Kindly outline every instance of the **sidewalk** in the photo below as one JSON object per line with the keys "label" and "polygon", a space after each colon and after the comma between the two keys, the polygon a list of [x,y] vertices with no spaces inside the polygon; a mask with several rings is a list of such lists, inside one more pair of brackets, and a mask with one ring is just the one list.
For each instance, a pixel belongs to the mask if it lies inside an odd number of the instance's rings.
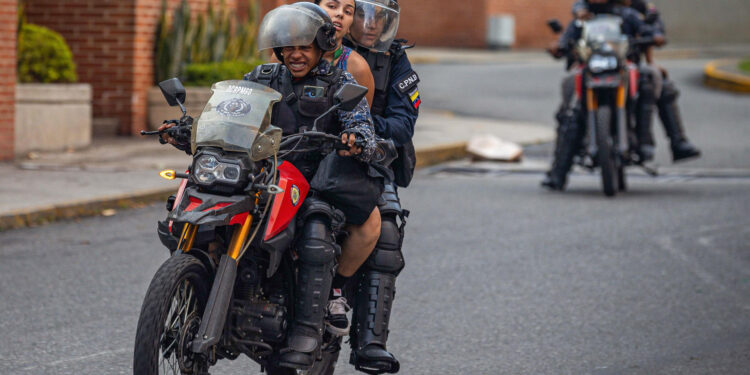
{"label": "sidewalk", "polygon": [[[165,180],[158,176],[158,172],[164,169],[184,170],[191,162],[191,157],[169,146],[160,145],[154,138],[118,138],[96,139],[93,145],[85,149],[67,152],[36,153],[27,158],[0,164],[0,230],[39,224],[55,220],[112,213],[112,209],[128,208],[161,200],[175,192],[180,182]],[[447,112],[423,109],[417,124],[414,140],[420,167],[458,158],[465,157],[466,142],[474,135],[490,134],[512,142],[527,144],[553,141],[553,128],[526,123],[504,122],[477,118],[459,117]]]}
{"label": "sidewalk", "polygon": [[733,59],[714,60],[707,64],[704,71],[704,83],[708,86],[724,90],[742,93],[750,93],[750,74],[744,71],[740,70],[739,66],[741,59],[737,58]]}

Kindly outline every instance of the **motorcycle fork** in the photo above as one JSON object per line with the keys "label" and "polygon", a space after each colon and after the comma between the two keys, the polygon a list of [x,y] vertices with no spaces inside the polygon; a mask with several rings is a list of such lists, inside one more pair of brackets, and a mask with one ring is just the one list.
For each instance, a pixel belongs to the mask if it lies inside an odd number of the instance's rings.
{"label": "motorcycle fork", "polygon": [[627,91],[625,85],[618,86],[616,98],[618,126],[617,130],[618,138],[618,146],[620,155],[626,155],[628,148],[628,140],[627,136],[628,126],[626,108]]}
{"label": "motorcycle fork", "polygon": [[235,228],[226,255],[221,256],[214,280],[196,338],[192,342],[191,350],[195,353],[207,356],[219,341],[222,336],[226,321],[236,279],[239,259],[242,255],[244,246],[250,234],[253,217],[249,213],[243,224]]}
{"label": "motorcycle fork", "polygon": [[197,233],[198,226],[188,223],[183,224],[183,228],[178,245],[178,249],[184,252],[188,252],[193,246],[194,241]]}
{"label": "motorcycle fork", "polygon": [[598,108],[598,100],[593,89],[588,87],[586,90],[587,116],[587,131],[589,135],[588,150],[588,154],[592,157],[596,157],[598,150],[596,142],[596,112]]}

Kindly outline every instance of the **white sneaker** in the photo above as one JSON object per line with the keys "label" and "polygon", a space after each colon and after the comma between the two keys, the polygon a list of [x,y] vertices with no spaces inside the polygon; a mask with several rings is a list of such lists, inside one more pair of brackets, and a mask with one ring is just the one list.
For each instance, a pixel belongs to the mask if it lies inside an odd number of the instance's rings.
{"label": "white sneaker", "polygon": [[328,301],[326,320],[325,320],[327,331],[335,336],[343,336],[348,334],[350,330],[350,324],[346,314],[351,310],[350,306],[347,304],[347,300],[343,297],[335,297]]}

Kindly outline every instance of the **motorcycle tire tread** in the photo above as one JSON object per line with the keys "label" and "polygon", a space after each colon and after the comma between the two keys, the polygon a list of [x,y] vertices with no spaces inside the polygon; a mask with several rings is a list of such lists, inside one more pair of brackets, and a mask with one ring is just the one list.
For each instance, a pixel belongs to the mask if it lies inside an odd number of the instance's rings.
{"label": "motorcycle tire tread", "polygon": [[[204,265],[195,257],[185,254],[178,254],[167,259],[155,274],[150,284],[141,309],[136,335],[133,365],[133,374],[144,375],[158,374],[158,352],[159,338],[166,314],[168,314],[169,307],[172,297],[173,290],[180,281],[194,273],[200,279],[208,281],[209,277]],[[203,309],[208,298],[210,285],[200,286],[196,285],[196,291]]]}

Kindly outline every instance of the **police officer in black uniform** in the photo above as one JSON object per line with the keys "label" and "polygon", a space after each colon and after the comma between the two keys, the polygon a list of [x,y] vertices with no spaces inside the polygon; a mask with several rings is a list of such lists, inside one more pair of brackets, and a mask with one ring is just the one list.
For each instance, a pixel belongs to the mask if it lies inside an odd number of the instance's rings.
{"label": "police officer in black uniform", "polygon": [[[584,119],[579,107],[574,100],[575,76],[571,73],[563,80],[563,101],[556,116],[558,121],[557,138],[552,167],[540,185],[553,190],[564,190],[567,182],[567,175],[572,167],[574,157],[580,148],[585,132]],[[633,9],[617,5],[615,0],[585,0],[585,4],[590,14],[614,14],[622,18],[622,32],[630,37],[643,36],[652,36],[657,40],[664,37],[646,24]],[[556,45],[549,49],[550,53],[556,57],[561,57],[580,37],[582,31],[577,20],[573,20],[558,41]],[[641,98],[654,98],[653,87],[643,85],[641,89]],[[654,76],[645,68],[641,70],[644,76]]]}
{"label": "police officer in black uniform", "polygon": [[401,250],[405,220],[409,212],[401,208],[396,186],[405,187],[409,185],[416,160],[412,138],[421,103],[421,98],[418,89],[419,78],[412,68],[405,52],[404,40],[394,40],[398,28],[400,9],[397,0],[357,0],[353,24],[346,43],[366,59],[371,69],[375,82],[375,92],[371,110],[377,135],[394,141],[399,150],[399,157],[392,165],[395,177],[393,183],[386,183],[385,191],[379,203],[381,218],[381,235],[372,254],[361,268],[358,276],[351,334],[352,351],[350,361],[358,370],[370,373],[397,373],[400,366],[398,360],[387,349],[388,328],[391,310],[395,294],[395,280],[405,264]]}
{"label": "police officer in black uniform", "polygon": [[[671,144],[672,157],[674,162],[701,156],[701,151],[687,140],[677,102],[679,91],[664,69],[660,67],[654,70],[656,76],[652,77],[653,82],[647,82],[646,85],[653,85],[657,87],[655,101],[661,121]],[[645,0],[621,0],[622,4],[630,7],[638,12],[646,23],[651,26],[657,34],[666,35],[666,29],[660,13],[653,3]],[[642,156],[647,160],[653,157],[654,138],[651,130],[653,106],[645,106],[639,109],[638,136],[641,143],[646,146]],[[578,0],[573,7],[573,14],[577,17],[582,17],[588,12],[587,5],[584,0]],[[652,48],[648,48],[645,54],[646,61],[649,65],[653,65]],[[663,47],[664,42],[655,44]]]}
{"label": "police officer in black uniform", "polygon": [[[335,29],[330,18],[323,9],[313,3],[301,2],[276,8],[266,15],[259,29],[258,38],[259,49],[271,49],[282,64],[265,64],[246,75],[245,79],[271,87],[282,94],[282,100],[273,108],[272,119],[274,124],[282,129],[285,135],[313,129],[313,121],[334,104],[333,95],[344,84],[354,81],[350,74],[335,67],[322,58],[324,52],[335,49]],[[288,336],[288,348],[280,353],[279,366],[297,369],[307,369],[313,364],[318,354],[324,326],[323,322],[332,281],[337,246],[329,231],[335,216],[335,209],[326,201],[324,193],[316,191],[306,200],[301,212],[305,222],[303,232],[297,247],[299,261],[294,320]],[[363,99],[354,111],[339,110],[318,122],[316,129],[333,134],[343,133],[351,148],[338,155],[329,155],[327,158],[348,155],[357,160],[350,163],[368,162],[377,148],[367,101]],[[372,194],[357,197],[356,202],[347,202],[343,210],[349,224],[360,225],[365,222],[375,207],[383,190],[381,178],[378,190],[359,188]],[[311,187],[315,190],[315,181],[322,170],[320,157],[306,157],[289,160],[311,181]],[[361,148],[354,145],[355,138],[365,142]]]}

